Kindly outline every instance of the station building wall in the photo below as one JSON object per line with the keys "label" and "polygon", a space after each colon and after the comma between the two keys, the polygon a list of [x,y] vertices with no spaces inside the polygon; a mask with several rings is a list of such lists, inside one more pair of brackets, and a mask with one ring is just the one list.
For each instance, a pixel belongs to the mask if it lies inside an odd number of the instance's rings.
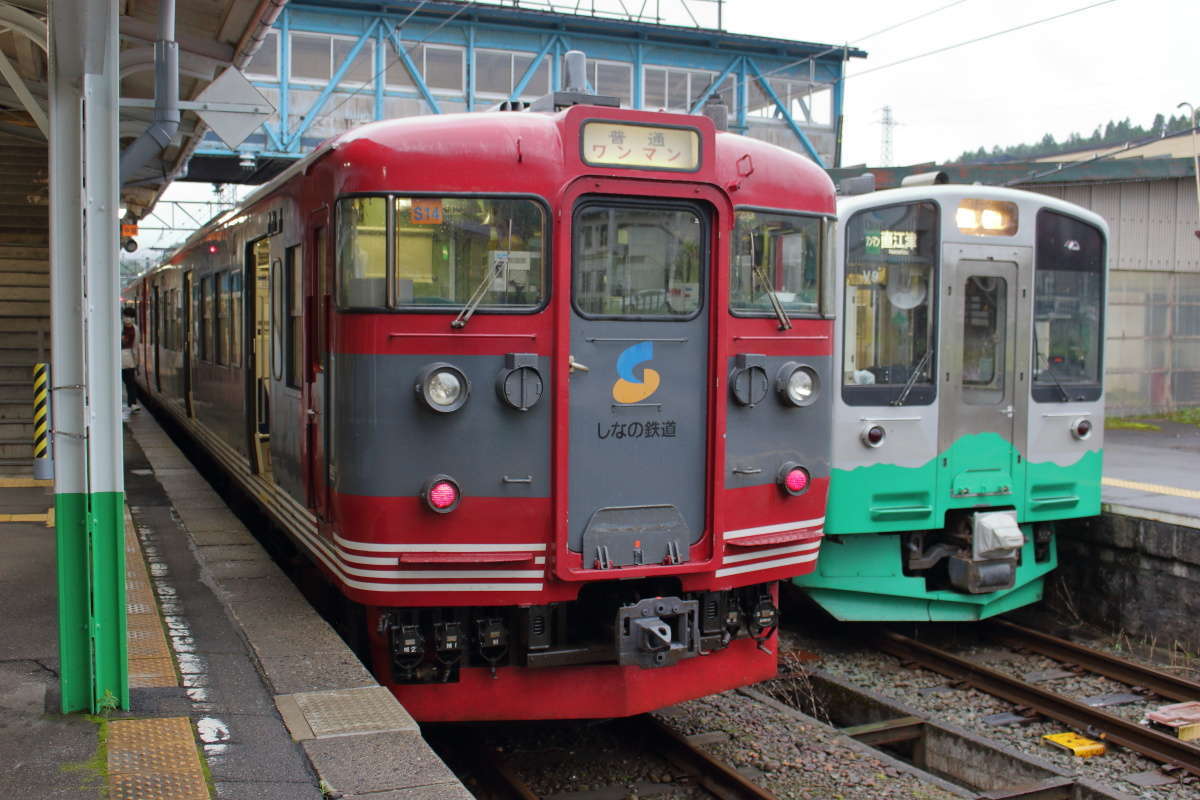
{"label": "station building wall", "polygon": [[1110,226],[1108,315],[1106,341],[1106,386],[1108,415],[1123,416],[1163,412],[1200,405],[1200,242],[1197,238],[1197,201],[1194,177],[1025,187],[1089,208],[1104,217]]}

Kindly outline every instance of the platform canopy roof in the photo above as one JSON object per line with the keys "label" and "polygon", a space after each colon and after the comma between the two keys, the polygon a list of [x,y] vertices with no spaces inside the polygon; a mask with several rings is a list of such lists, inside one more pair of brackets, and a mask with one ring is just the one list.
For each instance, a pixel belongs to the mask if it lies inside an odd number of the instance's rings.
{"label": "platform canopy roof", "polygon": [[[180,100],[192,100],[228,67],[247,64],[287,0],[175,0],[176,35],[180,56]],[[46,121],[48,81],[46,50],[47,0],[0,0],[0,82],[0,136],[9,141],[45,142],[48,128]],[[154,41],[158,38],[159,0],[123,0],[119,3],[121,98],[154,99]],[[122,202],[137,217],[144,216],[167,185],[185,169],[190,155],[207,129],[194,112],[184,110],[180,127],[171,146],[136,172],[122,190]],[[119,132],[122,148],[146,130],[153,116],[153,108],[122,106]]]}

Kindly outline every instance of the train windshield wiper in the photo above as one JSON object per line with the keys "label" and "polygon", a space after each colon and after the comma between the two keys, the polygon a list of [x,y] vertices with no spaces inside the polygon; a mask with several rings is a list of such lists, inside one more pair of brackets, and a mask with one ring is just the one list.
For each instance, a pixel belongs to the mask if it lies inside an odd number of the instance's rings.
{"label": "train windshield wiper", "polygon": [[495,278],[501,277],[511,255],[512,239],[512,219],[508,223],[508,248],[505,259],[497,258],[489,270],[485,270],[483,277],[455,319],[451,323],[452,328],[459,329],[464,328],[481,303]]}
{"label": "train windshield wiper", "polygon": [[[1045,372],[1049,374],[1054,384],[1060,392],[1063,402],[1069,402],[1071,398],[1059,380],[1047,356],[1043,355],[1038,348],[1036,325],[1033,332],[1033,342],[1035,354],[1039,358],[1046,364]],[[1037,376],[1034,377],[1036,382]]]}
{"label": "train windshield wiper", "polygon": [[929,347],[925,352],[913,369],[900,394],[891,404],[894,406],[903,406],[921,373],[930,362],[933,352],[933,348]]}
{"label": "train windshield wiper", "polygon": [[779,300],[763,267],[757,264],[754,243],[754,235],[750,232],[749,239],[751,254],[751,269],[753,277],[760,283],[771,305],[773,311],[778,320],[780,331],[792,329],[790,319]]}

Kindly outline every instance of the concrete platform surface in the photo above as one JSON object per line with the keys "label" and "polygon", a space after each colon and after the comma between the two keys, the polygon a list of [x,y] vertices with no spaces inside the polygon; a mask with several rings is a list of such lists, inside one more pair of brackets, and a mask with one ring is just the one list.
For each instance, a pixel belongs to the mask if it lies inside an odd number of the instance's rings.
{"label": "concrete platform surface", "polygon": [[[139,414],[126,424],[126,498],[168,639],[178,685],[131,689],[131,710],[114,714],[112,719],[181,717],[189,720],[199,753],[208,766],[210,797],[243,800],[317,800],[332,793],[345,799],[403,797],[409,800],[467,800],[472,796],[423,741],[413,720],[315,612],[148,414]],[[0,747],[0,795],[70,800],[105,796],[105,766],[99,758],[99,722],[83,715],[59,715],[54,529],[43,520],[25,521],[26,515],[44,515],[55,499],[49,487],[0,487],[0,602],[7,611],[0,625]]]}
{"label": "concrete platform surface", "polygon": [[1107,510],[1131,516],[1145,516],[1200,529],[1200,426],[1153,420],[1162,430],[1106,430],[1104,446],[1104,480],[1102,498]]}

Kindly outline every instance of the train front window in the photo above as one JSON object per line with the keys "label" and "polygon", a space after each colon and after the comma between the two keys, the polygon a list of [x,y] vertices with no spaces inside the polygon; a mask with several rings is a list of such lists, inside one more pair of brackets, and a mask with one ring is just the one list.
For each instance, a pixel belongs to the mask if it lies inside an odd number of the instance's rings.
{"label": "train front window", "polygon": [[545,290],[545,216],[541,205],[529,199],[466,197],[397,197],[394,205],[395,301],[398,306],[458,312],[463,305],[473,301],[480,310],[532,309],[541,306]]}
{"label": "train front window", "polygon": [[737,211],[736,218],[731,269],[730,308],[736,315],[771,316],[775,313],[770,298],[772,293],[789,316],[818,314],[819,306],[822,221],[816,218],[755,211]]}
{"label": "train front window", "polygon": [[1043,208],[1038,215],[1034,291],[1033,374],[1032,393],[1035,400],[1041,402],[1089,401],[1099,399],[1102,389],[1102,346],[1105,257],[1103,236],[1094,226]]}
{"label": "train front window", "polygon": [[589,204],[577,211],[574,222],[574,303],[584,316],[607,318],[685,319],[697,314],[702,303],[703,223],[700,215],[694,208],[667,208],[638,205]]}
{"label": "train front window", "polygon": [[843,367],[843,398],[848,405],[928,404],[933,402],[935,366],[935,323],[932,286],[936,286],[938,258],[937,208],[933,203],[923,202],[860,211],[846,225],[844,257],[845,301]]}

